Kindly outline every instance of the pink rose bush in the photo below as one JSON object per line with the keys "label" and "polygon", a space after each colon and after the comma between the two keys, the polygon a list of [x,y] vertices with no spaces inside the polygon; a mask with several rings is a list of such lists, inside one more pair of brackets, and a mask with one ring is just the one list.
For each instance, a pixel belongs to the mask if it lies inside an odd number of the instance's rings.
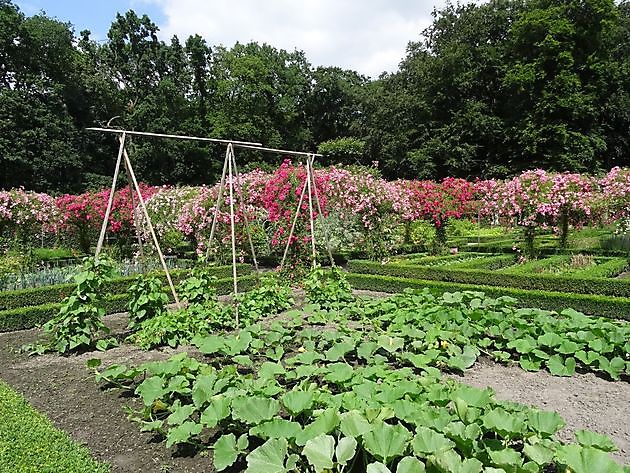
{"label": "pink rose bush", "polygon": [[20,188],[7,191],[0,191],[0,235],[25,243],[43,233],[54,233],[61,215],[55,204],[55,200],[47,194],[28,191]]}
{"label": "pink rose bush", "polygon": [[482,181],[476,184],[477,191],[481,196],[482,205],[481,213],[486,216],[497,216],[507,226],[517,226],[522,228],[527,252],[532,255],[535,235],[538,228],[550,228],[560,236],[561,246],[565,246],[570,225],[577,228],[590,221],[592,214],[591,207],[594,201],[597,190],[596,182],[590,177],[572,173],[549,173],[540,169],[524,172],[508,181]]}
{"label": "pink rose bush", "polygon": [[[479,215],[506,226],[521,228],[528,251],[533,251],[534,238],[538,229],[551,229],[560,236],[560,244],[565,245],[569,229],[595,222],[630,222],[630,169],[614,168],[599,180],[584,174],[547,172],[539,169],[524,172],[508,180],[478,180],[474,182],[450,177],[439,182],[424,180],[385,181],[372,170],[333,166],[314,170],[315,185],[324,216],[333,216],[340,223],[336,231],[351,234],[353,244],[367,251],[372,258],[379,259],[391,252],[400,225],[423,220],[431,223],[435,228],[438,242],[445,244],[448,221]],[[252,171],[241,175],[237,187],[242,187],[243,206],[238,192],[234,194],[237,244],[242,256],[249,253],[245,223],[246,216],[258,251],[282,254],[286,244],[299,198],[306,183],[306,171],[303,165],[286,160],[274,172]],[[88,251],[100,228],[107,204],[109,190],[54,197],[18,189],[0,192],[0,228],[5,235],[35,235],[46,234],[77,240],[84,251]],[[212,186],[190,187],[157,187],[142,185],[141,190],[157,234],[167,253],[186,242],[192,243],[200,254],[205,253],[219,190],[219,183]],[[135,236],[135,221],[147,229],[137,207],[138,201],[132,200],[127,187],[115,192],[113,207],[107,231],[123,244],[130,244]],[[290,246],[294,263],[310,253],[309,206],[305,197]],[[226,189],[218,220],[214,251],[225,256],[230,254],[229,194]],[[312,210],[316,218],[320,213],[315,204]],[[149,239],[145,231],[142,238]]]}

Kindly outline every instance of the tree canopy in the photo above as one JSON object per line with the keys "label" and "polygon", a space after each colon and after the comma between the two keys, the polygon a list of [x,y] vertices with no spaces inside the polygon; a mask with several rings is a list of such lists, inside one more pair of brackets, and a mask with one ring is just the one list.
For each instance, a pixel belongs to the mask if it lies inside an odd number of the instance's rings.
{"label": "tree canopy", "polygon": [[[371,80],[354,71],[333,67],[314,67],[302,51],[287,51],[255,42],[227,47],[209,44],[199,35],[161,41],[156,24],[131,10],[115,17],[104,42],[94,42],[88,30],[76,34],[73,26],[40,14],[28,17],[11,0],[0,0],[0,188],[18,187],[49,192],[73,192],[105,185],[110,175],[117,148],[113,137],[84,131],[87,126],[111,124],[131,129],[256,141],[272,147],[327,151],[329,161],[371,165],[375,160],[384,176],[391,178],[506,177],[534,167],[557,171],[594,172],[617,165],[630,166],[630,3],[610,0],[494,0],[481,4],[451,4],[433,13],[433,23],[410,43],[398,70]],[[214,181],[220,171],[221,149],[214,145],[134,137],[129,147],[140,178],[151,184],[200,184]],[[240,158],[252,165],[271,158],[250,151]]]}

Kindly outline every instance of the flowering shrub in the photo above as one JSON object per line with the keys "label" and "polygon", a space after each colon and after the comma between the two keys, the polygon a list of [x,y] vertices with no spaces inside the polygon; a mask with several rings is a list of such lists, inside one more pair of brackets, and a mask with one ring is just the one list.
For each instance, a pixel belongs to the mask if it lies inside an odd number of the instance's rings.
{"label": "flowering shrub", "polygon": [[449,177],[438,183],[431,181],[397,181],[398,194],[393,201],[394,210],[400,214],[403,221],[428,220],[434,225],[436,232],[434,251],[439,253],[446,245],[446,226],[450,218],[460,218],[466,214],[470,213],[473,208],[475,189],[474,184],[463,179]]}
{"label": "flowering shrub", "polygon": [[[310,230],[310,215],[308,195],[307,189],[303,198],[293,234],[289,240],[289,236],[301,194],[307,184],[307,175],[306,168],[300,165],[296,166],[289,160],[285,160],[277,170],[267,178],[261,198],[261,202],[267,213],[267,218],[273,225],[273,232],[271,240],[272,248],[276,248],[280,252],[284,251],[288,240],[290,252],[288,255],[290,259],[289,268],[297,269],[297,263],[308,261],[309,247],[311,243]],[[311,190],[313,197],[312,207],[313,217],[317,218],[319,214],[315,199],[316,191],[323,212],[326,212],[328,201],[327,197],[328,177],[326,172],[315,171],[314,177],[315,188]]]}
{"label": "flowering shrub", "polygon": [[7,191],[0,191],[0,235],[16,240],[24,244],[31,238],[36,236],[42,232],[54,232],[59,216],[54,199],[47,194],[31,192],[20,188]]}
{"label": "flowering shrub", "polygon": [[618,224],[618,233],[628,233],[623,229],[628,227],[627,223],[630,219],[630,168],[625,168],[613,167],[599,182],[602,192],[602,199],[599,203],[604,203],[607,210],[607,221],[616,221]]}
{"label": "flowering shrub", "polygon": [[[195,199],[200,195],[201,187],[195,187],[185,186],[183,187],[165,187],[161,188],[146,201],[147,213],[148,213],[163,251],[168,254],[173,252],[179,246],[186,242],[186,237],[182,231],[178,228],[179,222],[182,215],[182,210]],[[142,236],[144,241],[150,241],[150,236],[142,215],[138,215],[140,225],[143,230]]]}
{"label": "flowering shrub", "polygon": [[[261,238],[263,224],[266,218],[266,211],[261,207],[263,190],[268,174],[258,170],[240,175],[240,184],[242,188],[243,206],[239,205],[239,195],[234,194],[235,203],[234,204],[237,244],[242,257],[249,252],[247,237],[245,232],[244,221],[246,216],[251,226],[249,231],[256,236],[259,242]],[[184,205],[177,223],[176,228],[184,234],[195,245],[197,253],[201,255],[205,253],[211,230],[220,184],[210,187],[202,186],[199,190],[198,195]],[[231,235],[230,230],[230,219],[229,182],[226,182],[221,209],[218,214],[214,240],[217,245],[214,249],[220,258],[226,251],[230,244]]]}
{"label": "flowering shrub", "polygon": [[530,171],[526,171],[510,180],[502,182],[490,181],[477,184],[477,188],[485,192],[482,198],[483,204],[482,213],[486,215],[499,215],[505,224],[520,226],[523,230],[527,253],[531,256],[534,251],[533,244],[537,228],[551,228],[560,235],[561,247],[566,244],[569,226],[579,227],[588,221],[592,215],[591,208],[595,189],[591,178],[577,174],[567,173],[549,173],[540,169]]}
{"label": "flowering shrub", "polygon": [[396,220],[396,216],[394,212],[394,200],[399,199],[404,199],[396,185],[379,178],[364,170],[358,171],[345,168],[331,167],[328,172],[327,193],[329,203],[328,208],[337,212],[342,220],[355,221],[362,233],[363,241],[359,243],[367,252],[371,259],[380,259],[389,254],[393,241],[393,230]]}
{"label": "flowering shrub", "polygon": [[[83,252],[88,253],[95,233],[100,229],[106,210],[110,191],[106,189],[98,192],[88,192],[78,195],[63,195],[54,200],[61,216],[57,230],[77,239],[79,245]],[[135,209],[132,203],[131,194],[128,187],[115,192],[111,211],[108,223],[108,231],[117,235],[122,242],[128,243],[135,233],[134,220]],[[140,189],[143,199],[147,199],[160,189],[156,187],[140,184]],[[138,205],[137,195],[134,194],[135,205]]]}

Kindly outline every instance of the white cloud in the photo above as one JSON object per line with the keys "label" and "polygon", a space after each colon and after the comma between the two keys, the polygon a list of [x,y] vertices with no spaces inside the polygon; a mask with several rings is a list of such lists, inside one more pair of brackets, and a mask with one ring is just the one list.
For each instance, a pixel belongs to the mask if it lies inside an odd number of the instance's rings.
{"label": "white cloud", "polygon": [[291,51],[295,49],[303,50],[313,65],[336,66],[353,69],[375,78],[383,71],[394,72],[405,54],[407,42],[419,39],[421,31],[430,24],[433,6],[444,6],[445,0],[425,1],[415,0],[143,0],[160,6],[166,20],[160,25],[161,37],[166,40],[176,33],[182,40],[192,34],[200,34],[212,45],[221,44],[230,47],[237,41],[244,42],[255,41]]}

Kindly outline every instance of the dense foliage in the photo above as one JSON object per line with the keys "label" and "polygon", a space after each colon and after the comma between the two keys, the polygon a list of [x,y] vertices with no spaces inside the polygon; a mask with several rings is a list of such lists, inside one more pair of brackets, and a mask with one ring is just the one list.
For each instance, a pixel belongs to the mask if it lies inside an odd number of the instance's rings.
{"label": "dense foliage", "polygon": [[[75,36],[72,26],[40,14],[28,17],[10,0],[0,0],[0,158],[3,170],[0,188],[24,187],[38,191],[77,193],[104,186],[118,145],[111,137],[83,131],[86,126],[106,123],[114,116],[120,117],[112,124],[134,129],[249,140],[283,148],[319,149],[326,154],[325,163],[369,164],[377,160],[386,178],[503,177],[534,167],[557,171],[590,172],[629,164],[628,128],[630,124],[628,48],[630,41],[630,9],[628,3],[609,0],[496,0],[479,4],[449,5],[435,12],[433,23],[417,38],[412,38],[399,70],[371,81],[355,72],[334,67],[312,67],[302,51],[289,52],[256,42],[225,47],[208,45],[199,35],[162,41],[152,20],[131,11],[115,16],[105,41],[95,41],[86,30]],[[214,182],[220,169],[219,149],[212,145],[134,138],[130,147],[138,175],[149,184],[198,184]],[[265,158],[254,152],[241,152],[241,162],[257,162]]]}
{"label": "dense foliage", "polygon": [[576,443],[563,444],[554,436],[565,424],[558,414],[496,400],[490,390],[475,389],[441,377],[440,371],[462,371],[473,365],[482,351],[500,361],[516,360],[526,370],[538,370],[545,366],[553,375],[571,376],[577,368],[603,372],[615,379],[629,374],[630,363],[622,358],[627,350],[628,324],[587,317],[571,310],[558,314],[535,309],[516,309],[509,298],[490,299],[481,293],[447,293],[437,298],[426,292],[408,292],[382,300],[338,305],[331,312],[311,306],[284,314],[281,321],[252,325],[238,333],[222,333],[196,337],[193,341],[205,358],[201,361],[182,352],[168,360],[136,366],[112,365],[100,371],[98,359],[88,361],[100,380],[133,392],[142,405],[129,415],[144,430],[164,434],[167,447],[188,443],[200,449],[212,448],[214,468],[253,472],[325,471],[372,472],[531,472],[559,471],[620,473],[624,470],[605,453],[617,448],[607,437],[583,430],[576,433]]}

